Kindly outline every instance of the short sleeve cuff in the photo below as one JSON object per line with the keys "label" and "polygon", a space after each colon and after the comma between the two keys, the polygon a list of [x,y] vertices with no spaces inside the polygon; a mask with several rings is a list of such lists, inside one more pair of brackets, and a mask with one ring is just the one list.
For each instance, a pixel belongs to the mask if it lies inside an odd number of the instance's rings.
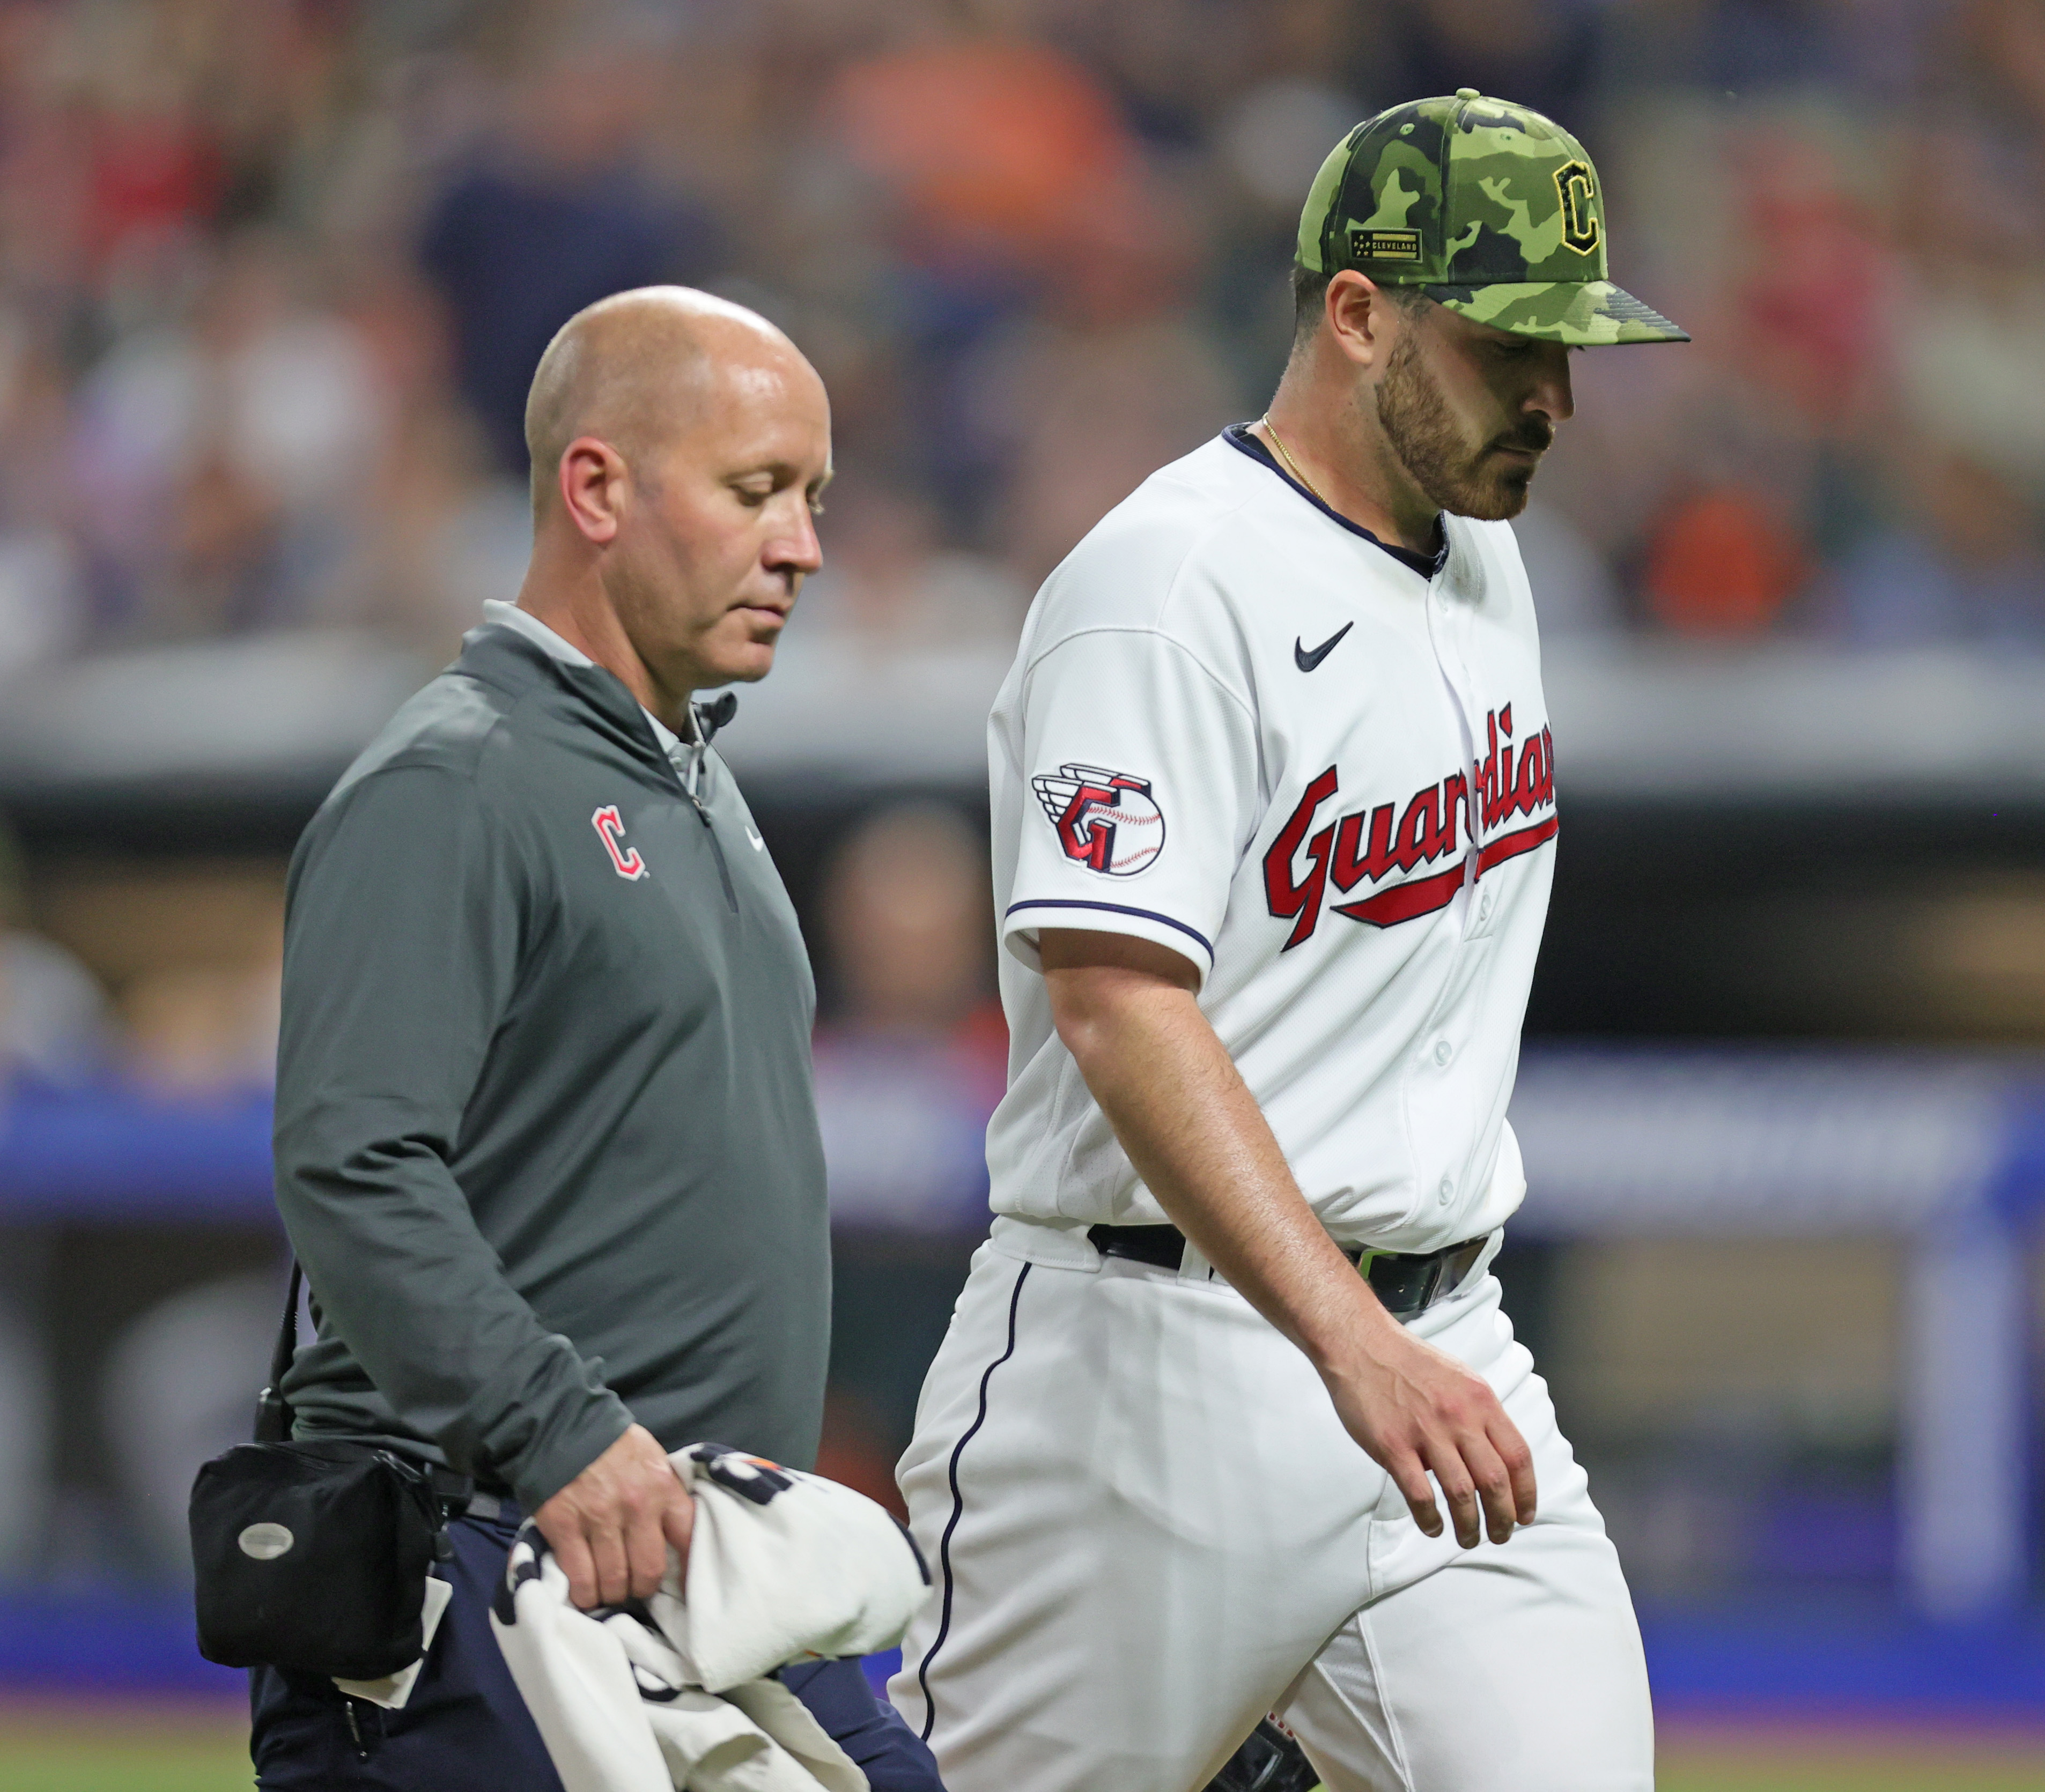
{"label": "short sleeve cuff", "polygon": [[1213,967],[1213,946],[1207,937],[1190,925],[1162,913],[1139,906],[1087,899],[1049,898],[1019,901],[1011,905],[1003,917],[1003,940],[1009,952],[1031,970],[1042,971],[1038,940],[1042,929],[1049,928],[1109,933],[1144,939],[1173,951],[1194,964],[1203,983]]}

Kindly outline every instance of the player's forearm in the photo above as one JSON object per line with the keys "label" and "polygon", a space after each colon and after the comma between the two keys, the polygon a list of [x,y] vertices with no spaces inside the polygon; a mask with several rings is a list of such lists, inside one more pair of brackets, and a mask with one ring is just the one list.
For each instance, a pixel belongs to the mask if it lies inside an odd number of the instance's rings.
{"label": "player's forearm", "polygon": [[1261,1111],[1190,992],[1135,971],[1096,967],[1049,974],[1061,1034],[1143,1182],[1210,1263],[1325,1373],[1338,1367],[1391,1321],[1365,1283],[1311,1213]]}

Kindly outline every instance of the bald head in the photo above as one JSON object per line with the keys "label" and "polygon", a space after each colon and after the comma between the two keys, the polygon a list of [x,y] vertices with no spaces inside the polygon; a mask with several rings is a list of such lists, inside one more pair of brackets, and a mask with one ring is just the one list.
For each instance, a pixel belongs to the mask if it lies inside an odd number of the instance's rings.
{"label": "bald head", "polygon": [[683,286],[651,286],[614,294],[578,312],[556,334],[541,359],[530,390],[525,417],[535,519],[559,502],[558,479],[561,456],[578,437],[598,437],[636,466],[699,417],[721,373],[736,378],[784,377],[796,370],[815,379],[801,353],[783,333],[756,313],[714,295]]}

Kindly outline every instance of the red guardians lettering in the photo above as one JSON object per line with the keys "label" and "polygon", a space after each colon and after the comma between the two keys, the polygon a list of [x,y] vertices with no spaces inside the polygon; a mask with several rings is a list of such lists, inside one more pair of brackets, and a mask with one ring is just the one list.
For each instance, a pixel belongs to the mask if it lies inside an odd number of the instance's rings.
{"label": "red guardians lettering", "polygon": [[[1332,815],[1317,829],[1320,810],[1338,794],[1338,771],[1331,765],[1313,779],[1263,859],[1267,904],[1273,917],[1293,922],[1283,950],[1300,945],[1316,931],[1329,885],[1343,897],[1361,884],[1374,886],[1356,899],[1334,903],[1334,912],[1369,925],[1389,927],[1446,907],[1469,875],[1464,838],[1482,836],[1477,855],[1476,875],[1554,837],[1552,736],[1546,727],[1515,747],[1509,704],[1486,717],[1485,757],[1465,773],[1456,771],[1404,800]],[[1504,825],[1520,815],[1541,817],[1515,829]],[[1480,819],[1472,825],[1473,802]]]}
{"label": "red guardians lettering", "polygon": [[1264,863],[1269,910],[1276,918],[1297,918],[1284,949],[1289,949],[1311,936],[1318,922],[1334,828],[1323,829],[1306,846],[1309,866],[1304,875],[1295,880],[1292,867],[1319,807],[1337,791],[1337,771],[1332,766],[1319,775],[1309,786],[1299,806],[1266,854]]}
{"label": "red guardians lettering", "polygon": [[591,819],[603,842],[614,869],[620,877],[634,881],[646,875],[647,866],[637,848],[623,846],[624,828],[617,805],[607,805],[595,810]]}

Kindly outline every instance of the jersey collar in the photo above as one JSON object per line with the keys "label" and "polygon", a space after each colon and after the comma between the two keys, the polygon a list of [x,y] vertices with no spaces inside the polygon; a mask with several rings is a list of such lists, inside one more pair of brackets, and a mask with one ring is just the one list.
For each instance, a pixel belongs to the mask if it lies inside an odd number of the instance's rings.
{"label": "jersey collar", "polygon": [[[584,669],[595,668],[597,663],[537,617],[516,604],[498,599],[484,599],[482,606],[485,623],[514,629],[536,644],[551,658],[564,664]],[[687,744],[651,711],[641,705],[641,711],[653,731],[657,742],[672,760]]]}
{"label": "jersey collar", "polygon": [[1229,425],[1223,433],[1223,440],[1272,472],[1309,503],[1348,531],[1369,542],[1424,579],[1431,580],[1440,574],[1449,556],[1446,534],[1438,520],[1437,527],[1442,536],[1442,545],[1431,556],[1423,555],[1386,542],[1328,506],[1285,471],[1246,423]]}

